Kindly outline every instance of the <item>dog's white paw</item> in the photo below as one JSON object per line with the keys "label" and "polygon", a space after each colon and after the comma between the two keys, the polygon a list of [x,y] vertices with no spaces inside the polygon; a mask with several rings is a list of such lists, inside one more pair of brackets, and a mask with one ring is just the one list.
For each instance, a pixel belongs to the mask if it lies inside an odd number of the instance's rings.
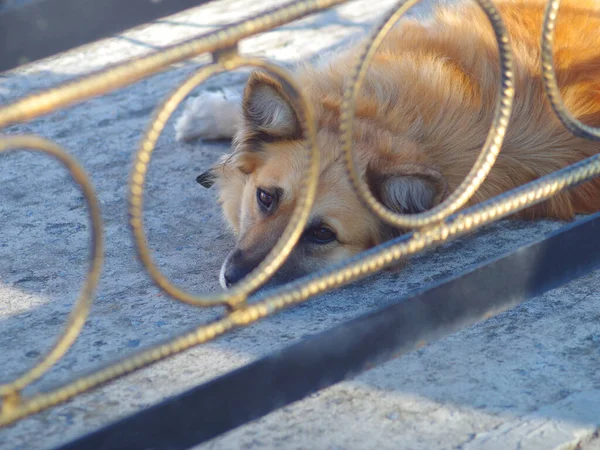
{"label": "dog's white paw", "polygon": [[241,92],[234,89],[227,89],[215,92],[205,91],[198,96],[190,99],[185,104],[183,113],[175,123],[176,139],[180,141],[189,141],[200,138],[205,139],[229,139],[233,137],[239,128],[241,117]]}

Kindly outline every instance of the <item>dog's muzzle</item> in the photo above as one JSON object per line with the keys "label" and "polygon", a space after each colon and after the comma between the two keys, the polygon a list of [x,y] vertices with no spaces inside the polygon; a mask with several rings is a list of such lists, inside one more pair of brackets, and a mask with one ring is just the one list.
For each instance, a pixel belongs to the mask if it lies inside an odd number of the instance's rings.
{"label": "dog's muzzle", "polygon": [[245,277],[257,266],[259,262],[249,261],[245,258],[243,252],[235,248],[226,258],[221,268],[220,277],[220,283],[222,287],[226,289],[230,288],[235,284],[242,280]]}

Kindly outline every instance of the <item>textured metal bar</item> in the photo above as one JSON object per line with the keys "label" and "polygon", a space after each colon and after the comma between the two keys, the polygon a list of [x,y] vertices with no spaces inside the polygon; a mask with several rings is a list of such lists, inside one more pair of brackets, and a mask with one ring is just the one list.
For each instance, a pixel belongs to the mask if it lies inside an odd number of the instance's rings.
{"label": "textured metal bar", "polygon": [[167,1],[145,0],[41,0],[17,6],[0,8],[0,72],[88,43],[183,10],[207,3],[212,0],[171,0]]}
{"label": "textured metal bar", "polygon": [[396,301],[381,309],[338,326],[163,402],[65,445],[59,450],[110,449],[185,449],[210,439],[317,391],[458,330],[505,311],[524,301],[600,268],[600,212],[562,228],[539,241],[522,247],[456,277],[416,294]]}
{"label": "textured metal bar", "polygon": [[127,61],[63,84],[59,87],[49,89],[25,97],[13,103],[0,107],[0,129],[15,123],[26,121],[47,113],[81,102],[96,95],[105,94],[115,89],[124,87],[167,68],[171,65],[208,52],[213,52],[234,47],[240,40],[304,17],[342,3],[347,0],[297,0],[219,29],[180,43],[169,46],[145,56]]}

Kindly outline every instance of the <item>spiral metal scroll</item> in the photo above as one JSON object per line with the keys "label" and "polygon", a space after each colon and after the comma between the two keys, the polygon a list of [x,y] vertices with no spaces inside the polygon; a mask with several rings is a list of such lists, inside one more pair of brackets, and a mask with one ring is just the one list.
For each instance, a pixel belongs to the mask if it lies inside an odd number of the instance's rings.
{"label": "spiral metal scroll", "polygon": [[[350,85],[346,86],[342,111],[341,136],[350,178],[359,195],[373,212],[387,222],[400,227],[417,229],[407,240],[389,242],[333,267],[255,297],[253,303],[246,303],[248,296],[264,283],[283,263],[303,230],[314,198],[318,171],[318,151],[316,146],[314,117],[311,107],[300,94],[301,90],[283,69],[265,62],[239,56],[234,49],[240,40],[343,2],[345,0],[299,0],[288,5],[150,55],[91,75],[74,82],[25,98],[0,109],[0,128],[41,115],[130,84],[178,62],[202,53],[214,52],[216,62],[191,76],[160,105],[140,145],[132,171],[130,183],[130,221],[137,249],[145,268],[156,284],[174,298],[198,306],[227,305],[229,311],[216,321],[200,326],[171,340],[65,384],[47,393],[21,399],[19,391],[39,377],[64,354],[79,332],[87,315],[99,274],[102,257],[101,223],[97,199],[85,174],[57,145],[40,138],[27,136],[0,138],[0,151],[18,148],[27,148],[51,154],[65,165],[82,189],[89,206],[92,226],[92,247],[90,267],[82,293],[69,319],[66,330],[55,346],[38,365],[11,383],[0,387],[1,398],[0,427],[72,398],[77,395],[136,370],[273,314],[280,310],[373,273],[394,263],[399,259],[440,244],[549,198],[565,189],[600,175],[600,154],[592,157],[449,217],[465,204],[485,179],[499,152],[511,112],[513,92],[511,51],[504,26],[491,0],[477,0],[492,24],[498,45],[501,75],[495,115],[486,142],[473,168],[463,182],[447,200],[431,211],[411,216],[393,214],[377,202],[357,175],[352,154],[352,127],[354,103],[370,61],[379,44],[392,26],[417,0],[403,0],[380,24],[356,64]],[[214,74],[238,68],[245,65],[260,67],[286,80],[298,95],[297,100],[303,113],[302,124],[310,150],[305,177],[304,194],[284,235],[267,259],[238,288],[216,296],[194,296],[177,288],[154,266],[145,240],[142,211],[145,178],[154,146],[171,114],[190,91]],[[552,59],[553,32],[559,0],[549,0],[542,39],[542,66],[545,89],[558,116],[573,133],[591,139],[599,139],[599,130],[586,126],[570,116],[560,99]]]}
{"label": "spiral metal scroll", "polygon": [[81,189],[88,207],[91,227],[91,250],[89,258],[89,269],[80,294],[67,321],[67,325],[50,351],[31,369],[8,384],[0,385],[0,396],[4,398],[3,411],[14,405],[19,396],[21,390],[38,379],[60,359],[74,342],[79,334],[87,318],[100,275],[103,257],[103,243],[102,224],[99,203],[93,187],[84,170],[59,146],[45,139],[35,136],[14,136],[0,139],[0,153],[24,149],[50,155],[59,161],[69,172],[72,178]]}
{"label": "spiral metal scroll", "polygon": [[[319,162],[319,153],[317,145],[313,109],[301,94],[301,89],[287,71],[262,60],[240,57],[235,50],[223,53],[222,61],[204,68],[192,76],[170,95],[157,110],[155,117],[142,141],[135,161],[130,184],[130,221],[138,254],[147,271],[157,285],[173,298],[197,306],[211,306],[223,304],[233,310],[244,303],[248,295],[266,282],[285,261],[304,230],[314,199],[318,180]],[[174,286],[160,271],[153,262],[146,241],[143,226],[142,208],[143,200],[143,186],[151,155],[156,143],[170,116],[191,91],[208,78],[220,72],[237,69],[244,66],[257,67],[274,74],[292,87],[296,96],[295,101],[304,113],[300,119],[301,125],[310,150],[310,158],[308,172],[303,185],[299,201],[285,230],[277,244],[257,268],[232,290],[219,294],[201,297],[192,295]]]}
{"label": "spiral metal scroll", "polygon": [[554,36],[559,8],[560,4],[560,0],[550,0],[546,7],[544,18],[541,43],[542,55],[542,77],[545,91],[555,113],[564,125],[570,132],[579,137],[591,140],[600,141],[600,128],[594,128],[583,123],[574,117],[568,110],[564,104],[559,89],[554,66],[553,51]]}
{"label": "spiral metal scroll", "polygon": [[469,200],[486,178],[497,158],[508,126],[514,94],[513,69],[512,54],[507,33],[501,18],[493,3],[489,0],[476,0],[490,20],[498,45],[500,64],[500,80],[495,109],[495,115],[486,140],[479,156],[466,178],[448,198],[432,209],[418,214],[400,214],[392,212],[376,199],[358,173],[352,152],[353,142],[352,130],[356,100],[368,70],[370,63],[382,41],[398,20],[413,6],[421,0],[405,0],[375,30],[375,34],[365,47],[352,74],[350,82],[345,92],[342,108],[340,129],[343,147],[346,157],[348,173],[355,189],[365,204],[373,213],[384,221],[396,227],[409,229],[422,227],[442,220],[459,209]]}

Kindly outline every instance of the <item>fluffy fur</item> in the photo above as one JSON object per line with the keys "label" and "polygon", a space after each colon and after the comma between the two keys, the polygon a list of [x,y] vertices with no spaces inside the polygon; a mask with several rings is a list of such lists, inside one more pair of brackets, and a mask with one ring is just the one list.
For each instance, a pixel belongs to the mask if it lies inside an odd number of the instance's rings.
{"label": "fluffy fur", "polygon": [[[357,102],[355,126],[355,156],[360,170],[375,196],[389,208],[402,213],[416,213],[434,207],[459,185],[471,168],[485,140],[492,119],[499,75],[496,43],[486,15],[474,6],[458,8],[439,8],[427,24],[407,19],[398,24],[382,43],[372,63]],[[241,121],[234,115],[220,119],[239,124],[232,153],[223,158],[203,179],[206,186],[215,180],[225,217],[237,236],[236,247],[224,263],[221,278],[224,285],[235,283],[258,264],[277,241],[293,210],[299,191],[306,154],[295,103],[286,85],[270,75],[256,71],[250,78],[243,97]],[[316,112],[321,163],[318,194],[305,235],[280,273],[280,280],[307,273],[380,243],[401,231],[384,226],[362,206],[346,177],[338,130],[343,88],[357,51],[352,50],[319,67],[303,67],[295,75]],[[540,72],[540,38],[544,4],[539,1],[505,1],[497,5],[509,31],[515,58],[515,100],[513,114],[500,156],[490,174],[469,204],[480,202],[599,152],[599,143],[576,138],[561,126],[544,96]],[[590,125],[600,127],[600,12],[593,1],[571,0],[561,5],[556,33],[555,58],[558,79],[565,104],[575,117]],[[600,178],[518,213],[521,218],[549,217],[564,220],[577,214],[600,211]],[[276,200],[267,211],[256,195],[261,188]],[[335,232],[335,239],[326,243],[314,240],[324,228]]]}

